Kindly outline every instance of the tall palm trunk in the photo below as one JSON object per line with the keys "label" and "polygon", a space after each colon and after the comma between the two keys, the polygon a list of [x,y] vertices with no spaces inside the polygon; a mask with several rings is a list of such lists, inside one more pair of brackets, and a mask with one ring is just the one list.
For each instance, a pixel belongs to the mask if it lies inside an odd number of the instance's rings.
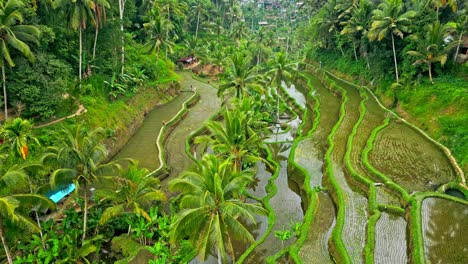
{"label": "tall palm trunk", "polygon": [[94,41],[93,50],[92,59],[94,60],[95,58],[96,50],[98,35],[99,31],[99,27],[97,23],[96,22],[95,37]]}
{"label": "tall palm trunk", "polygon": [[6,83],[5,68],[4,64],[2,64],[2,78],[3,84],[4,102],[5,120],[6,121],[8,117],[7,99],[6,87]]}
{"label": "tall palm trunk", "polygon": [[280,123],[279,114],[279,93],[278,91],[279,87],[276,87],[276,91],[274,92],[276,92],[277,102],[277,121],[278,125]]}
{"label": "tall palm trunk", "polygon": [[358,61],[358,59],[357,55],[355,42],[353,40],[353,49],[354,53],[355,61]]}
{"label": "tall palm trunk", "polygon": [[123,76],[124,72],[125,55],[125,51],[124,28],[123,22],[124,8],[124,1],[126,0],[118,0],[119,8],[120,27],[121,33],[121,73]]}
{"label": "tall palm trunk", "polygon": [[37,211],[34,211],[37,224],[38,224],[40,236],[41,237],[41,241],[43,249],[45,250],[46,248],[43,238],[43,234],[41,225],[39,217]]}
{"label": "tall palm trunk", "polygon": [[4,247],[5,253],[9,264],[13,264],[12,257],[11,258],[11,253],[5,239],[4,234],[4,229],[3,222],[0,218],[0,236],[2,243]]}
{"label": "tall palm trunk", "polygon": [[431,68],[431,62],[429,62],[427,63],[428,67],[429,73],[430,82],[433,84],[432,74],[431,70],[432,66]]}
{"label": "tall palm trunk", "polygon": [[156,63],[158,63],[159,59],[159,55],[160,49],[159,46],[156,50]]}
{"label": "tall palm trunk", "polygon": [[198,37],[199,24],[200,18],[200,12],[199,10],[197,17],[196,33],[195,37],[196,41]]}
{"label": "tall palm trunk", "polygon": [[79,30],[79,79],[80,87],[81,89],[82,73],[82,28],[80,25]]}
{"label": "tall palm trunk", "polygon": [[219,248],[217,248],[218,262],[218,264],[222,264],[222,258],[221,253]]}
{"label": "tall palm trunk", "polygon": [[83,227],[82,244],[83,244],[86,238],[87,220],[87,214],[88,210],[87,205],[88,207],[87,190],[87,186],[88,185],[84,184],[84,206],[83,211],[84,209],[83,223]]}
{"label": "tall palm trunk", "polygon": [[454,59],[455,63],[457,61],[457,57],[459,53],[461,43],[463,35],[464,35],[464,34],[463,30],[460,34],[459,40],[458,43],[455,54],[454,55]]}
{"label": "tall palm trunk", "polygon": [[394,39],[393,33],[391,33],[392,46],[394,59],[395,69],[396,78],[396,82],[399,83],[398,67],[397,63],[396,54],[395,48]]}

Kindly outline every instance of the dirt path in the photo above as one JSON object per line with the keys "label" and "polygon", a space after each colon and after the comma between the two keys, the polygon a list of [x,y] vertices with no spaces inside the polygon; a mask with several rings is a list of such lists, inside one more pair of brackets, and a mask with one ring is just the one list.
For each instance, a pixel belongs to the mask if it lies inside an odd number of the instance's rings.
{"label": "dirt path", "polygon": [[[63,121],[67,119],[73,118],[77,116],[81,115],[87,112],[87,110],[82,103],[81,103],[75,113],[62,118],[57,119],[47,123],[35,126],[33,127],[36,128],[41,128],[49,126]],[[77,99],[73,97],[76,101]]]}

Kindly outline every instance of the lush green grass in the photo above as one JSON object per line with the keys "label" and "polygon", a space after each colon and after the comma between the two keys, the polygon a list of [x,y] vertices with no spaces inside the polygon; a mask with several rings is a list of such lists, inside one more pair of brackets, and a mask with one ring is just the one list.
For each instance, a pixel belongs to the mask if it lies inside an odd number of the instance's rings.
{"label": "lush green grass", "polygon": [[116,130],[123,129],[125,130],[137,116],[145,111],[149,111],[156,103],[164,103],[170,98],[157,88],[147,88],[142,90],[132,98],[120,98],[114,101],[110,101],[105,95],[87,95],[80,98],[81,103],[83,104],[88,111],[86,114],[86,122],[92,127],[102,127]]}
{"label": "lush green grass", "polygon": [[399,110],[400,114],[404,111],[410,114],[411,119],[448,147],[456,158],[460,163],[465,172],[468,172],[468,125],[468,86],[468,82],[464,79],[453,77],[436,78],[434,85],[426,82],[415,88],[402,90],[398,95],[401,108]]}

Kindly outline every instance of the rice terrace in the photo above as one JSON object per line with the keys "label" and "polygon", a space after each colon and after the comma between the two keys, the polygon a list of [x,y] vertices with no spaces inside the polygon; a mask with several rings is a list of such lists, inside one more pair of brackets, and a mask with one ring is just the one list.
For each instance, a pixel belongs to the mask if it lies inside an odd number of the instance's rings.
{"label": "rice terrace", "polygon": [[468,170],[468,18],[466,1],[450,0],[151,0],[54,0],[50,1],[0,0],[2,88],[0,122],[0,263],[151,263],[214,263],[363,263],[468,264],[468,189],[466,181]]}

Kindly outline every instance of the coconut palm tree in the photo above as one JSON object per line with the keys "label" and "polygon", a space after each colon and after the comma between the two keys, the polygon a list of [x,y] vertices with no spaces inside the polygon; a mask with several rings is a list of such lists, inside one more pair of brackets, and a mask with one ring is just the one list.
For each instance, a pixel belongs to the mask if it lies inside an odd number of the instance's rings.
{"label": "coconut palm tree", "polygon": [[269,79],[269,85],[275,87],[275,91],[277,99],[277,121],[279,124],[279,95],[278,91],[283,83],[289,87],[291,84],[291,82],[294,78],[296,76],[297,68],[296,64],[289,61],[284,53],[280,52],[281,53],[277,53],[276,57],[271,59],[268,64],[269,69],[266,73],[266,75]]}
{"label": "coconut palm tree", "polygon": [[91,0],[56,0],[54,3],[54,8],[58,8],[62,10],[64,14],[68,29],[74,31],[78,30],[79,34],[79,79],[80,85],[82,78],[82,70],[83,48],[83,40],[82,35],[84,29],[85,31],[87,27],[87,23],[89,20],[94,24],[96,23],[94,18],[93,11],[96,7],[94,2]]}
{"label": "coconut palm tree", "polygon": [[205,0],[199,0],[195,2],[197,3],[193,5],[192,5],[190,9],[193,11],[196,18],[196,24],[195,39],[198,39],[198,34],[199,30],[200,20],[206,12],[207,8],[209,7],[211,3],[209,1]]}
{"label": "coconut palm tree", "polygon": [[104,201],[110,201],[113,206],[106,208],[101,217],[100,224],[104,224],[114,217],[126,214],[133,214],[140,215],[151,221],[150,217],[146,210],[155,202],[167,200],[165,194],[159,189],[160,185],[159,179],[150,176],[147,169],[138,169],[137,163],[133,163],[128,169],[127,171],[118,176],[112,176],[107,178],[106,181],[111,188],[102,189],[97,191],[97,196],[102,197]]}
{"label": "coconut palm tree", "polygon": [[444,7],[448,6],[453,10],[451,11],[456,12],[457,10],[457,1],[455,0],[432,0],[432,2],[436,10],[437,22],[439,19],[439,12],[440,8],[444,8]]}
{"label": "coconut palm tree", "polygon": [[209,24],[210,32],[211,32],[216,35],[216,36],[218,40],[224,31],[223,22],[223,21],[221,17],[217,17],[210,23]]}
{"label": "coconut palm tree", "polygon": [[[357,4],[352,6],[350,10],[350,14],[351,14],[350,18],[346,21],[341,23],[344,27],[341,32],[342,35],[348,35],[352,38],[354,55],[356,62],[358,59],[356,49],[356,42],[361,41],[363,37],[367,37],[369,27],[369,23],[371,16],[372,4],[367,0],[362,0]],[[361,43],[357,43],[359,45]]]}
{"label": "coconut palm tree", "polygon": [[339,32],[340,24],[340,17],[339,19],[340,12],[337,8],[339,2],[336,0],[327,1],[321,10],[321,16],[318,16],[318,19],[314,19],[312,23],[316,24],[318,29],[318,34],[322,36],[325,41],[325,46],[329,47],[333,44],[332,40],[332,36],[337,32]]}
{"label": "coconut palm tree", "polygon": [[171,241],[174,243],[188,237],[196,249],[201,260],[206,260],[208,253],[217,256],[219,263],[227,263],[227,254],[231,255],[231,261],[236,262],[232,242],[234,237],[253,243],[254,239],[245,226],[247,221],[255,223],[254,214],[265,214],[266,212],[259,203],[246,203],[240,200],[241,192],[252,179],[243,173],[232,171],[230,161],[224,161],[213,155],[206,155],[193,171],[184,172],[181,177],[170,182],[170,189],[180,193],[180,210],[171,225],[170,232]]}
{"label": "coconut palm tree", "polygon": [[424,39],[416,36],[412,36],[415,38],[417,44],[418,50],[408,51],[407,54],[415,57],[414,65],[426,64],[428,68],[429,76],[431,83],[433,83],[432,74],[432,64],[438,62],[442,65],[446,63],[448,56],[450,52],[458,43],[457,41],[453,41],[449,44],[445,44],[444,40],[448,33],[450,28],[449,25],[441,25],[439,20],[432,25],[430,25],[428,30]]}
{"label": "coconut palm tree", "polygon": [[95,2],[94,14],[95,20],[95,37],[94,41],[92,59],[94,60],[95,58],[97,42],[100,26],[101,28],[103,27],[103,23],[107,20],[106,12],[106,8],[110,8],[110,5],[107,0],[94,0]]}
{"label": "coconut palm tree", "polygon": [[148,16],[150,20],[149,22],[143,24],[145,30],[150,38],[150,42],[146,44],[151,46],[149,52],[155,52],[156,56],[156,63],[159,59],[159,55],[161,48],[164,48],[171,53],[174,52],[172,48],[175,44],[170,40],[169,35],[169,31],[173,30],[174,26],[170,21],[163,17],[161,15],[157,9],[153,8]]}
{"label": "coconut palm tree", "polygon": [[50,185],[53,189],[66,187],[73,182],[76,185],[75,194],[82,193],[84,202],[82,207],[83,215],[83,234],[82,241],[85,241],[86,237],[88,194],[88,189],[99,177],[103,177],[105,173],[114,173],[119,166],[115,162],[106,163],[107,155],[106,149],[102,142],[104,135],[104,130],[100,128],[90,131],[81,125],[66,127],[59,131],[57,145],[48,147],[42,158],[42,162],[47,165],[51,165],[58,168],[52,172],[50,179]]}
{"label": "coconut palm tree", "polygon": [[389,35],[391,36],[393,55],[395,68],[396,82],[399,82],[398,66],[397,61],[394,36],[395,35],[403,39],[404,33],[407,30],[412,18],[416,15],[416,12],[412,11],[403,12],[404,5],[401,0],[385,0],[373,12],[372,23],[368,35],[370,41],[376,40],[381,41]]}
{"label": "coconut palm tree", "polygon": [[173,28],[170,33],[174,34],[176,36],[181,34],[185,27],[186,15],[188,8],[187,4],[183,1],[171,0],[162,0],[155,2],[153,9],[158,9],[161,16],[166,18],[173,26]]}
{"label": "coconut palm tree", "polygon": [[199,57],[198,54],[199,56],[198,42],[197,38],[193,36],[188,36],[184,41],[184,45],[190,57],[194,58]]}
{"label": "coconut palm tree", "polygon": [[29,25],[22,25],[23,17],[21,11],[25,4],[19,0],[0,1],[0,46],[1,44],[0,53],[0,64],[2,71],[3,95],[4,102],[5,120],[8,118],[8,105],[6,83],[5,64],[11,67],[16,66],[10,54],[10,48],[14,49],[27,58],[31,63],[34,62],[34,56],[26,42],[32,42],[37,44],[40,32],[35,26]]}
{"label": "coconut palm tree", "polygon": [[255,67],[250,65],[250,59],[246,56],[239,52],[237,52],[228,57],[228,61],[225,75],[222,79],[219,87],[218,94],[219,97],[227,93],[229,94],[234,92],[237,98],[241,98],[252,91],[262,92],[262,88],[260,84],[260,76],[255,73]]}
{"label": "coconut palm tree", "polygon": [[206,135],[195,138],[195,143],[200,144],[210,145],[216,155],[232,162],[233,171],[242,171],[243,165],[248,162],[252,163],[261,160],[259,152],[262,142],[260,136],[249,126],[253,124],[252,117],[243,112],[236,110],[230,111],[226,110],[224,113],[224,118],[223,122],[215,121],[208,121],[205,126],[210,130],[210,135]]}
{"label": "coconut palm tree", "polygon": [[232,37],[239,43],[240,40],[245,38],[248,36],[249,30],[248,32],[249,28],[246,26],[245,22],[240,21],[238,22],[237,22],[232,25],[232,29],[230,33],[231,37]]}
{"label": "coconut palm tree", "polygon": [[23,230],[31,232],[37,232],[41,229],[24,213],[41,208],[54,208],[55,206],[51,200],[41,195],[35,194],[26,194],[20,191],[27,189],[28,181],[28,177],[22,166],[18,165],[11,166],[0,166],[0,237],[9,264],[13,263],[11,253],[5,235],[8,230],[10,234],[15,235],[19,233],[18,231]]}
{"label": "coconut palm tree", "polygon": [[456,62],[460,49],[460,45],[464,43],[463,42],[462,40],[465,33],[468,29],[468,21],[467,10],[466,8],[460,11],[459,10],[458,21],[456,22],[451,22],[447,23],[449,27],[451,32],[458,36],[458,42],[456,50],[454,56],[453,60]]}
{"label": "coconut palm tree", "polygon": [[28,151],[29,149],[28,144],[33,142],[39,145],[38,141],[32,134],[32,124],[27,120],[19,118],[15,118],[13,121],[5,123],[5,124],[0,130],[0,139],[8,144],[15,155],[22,157],[24,161],[28,155]]}

